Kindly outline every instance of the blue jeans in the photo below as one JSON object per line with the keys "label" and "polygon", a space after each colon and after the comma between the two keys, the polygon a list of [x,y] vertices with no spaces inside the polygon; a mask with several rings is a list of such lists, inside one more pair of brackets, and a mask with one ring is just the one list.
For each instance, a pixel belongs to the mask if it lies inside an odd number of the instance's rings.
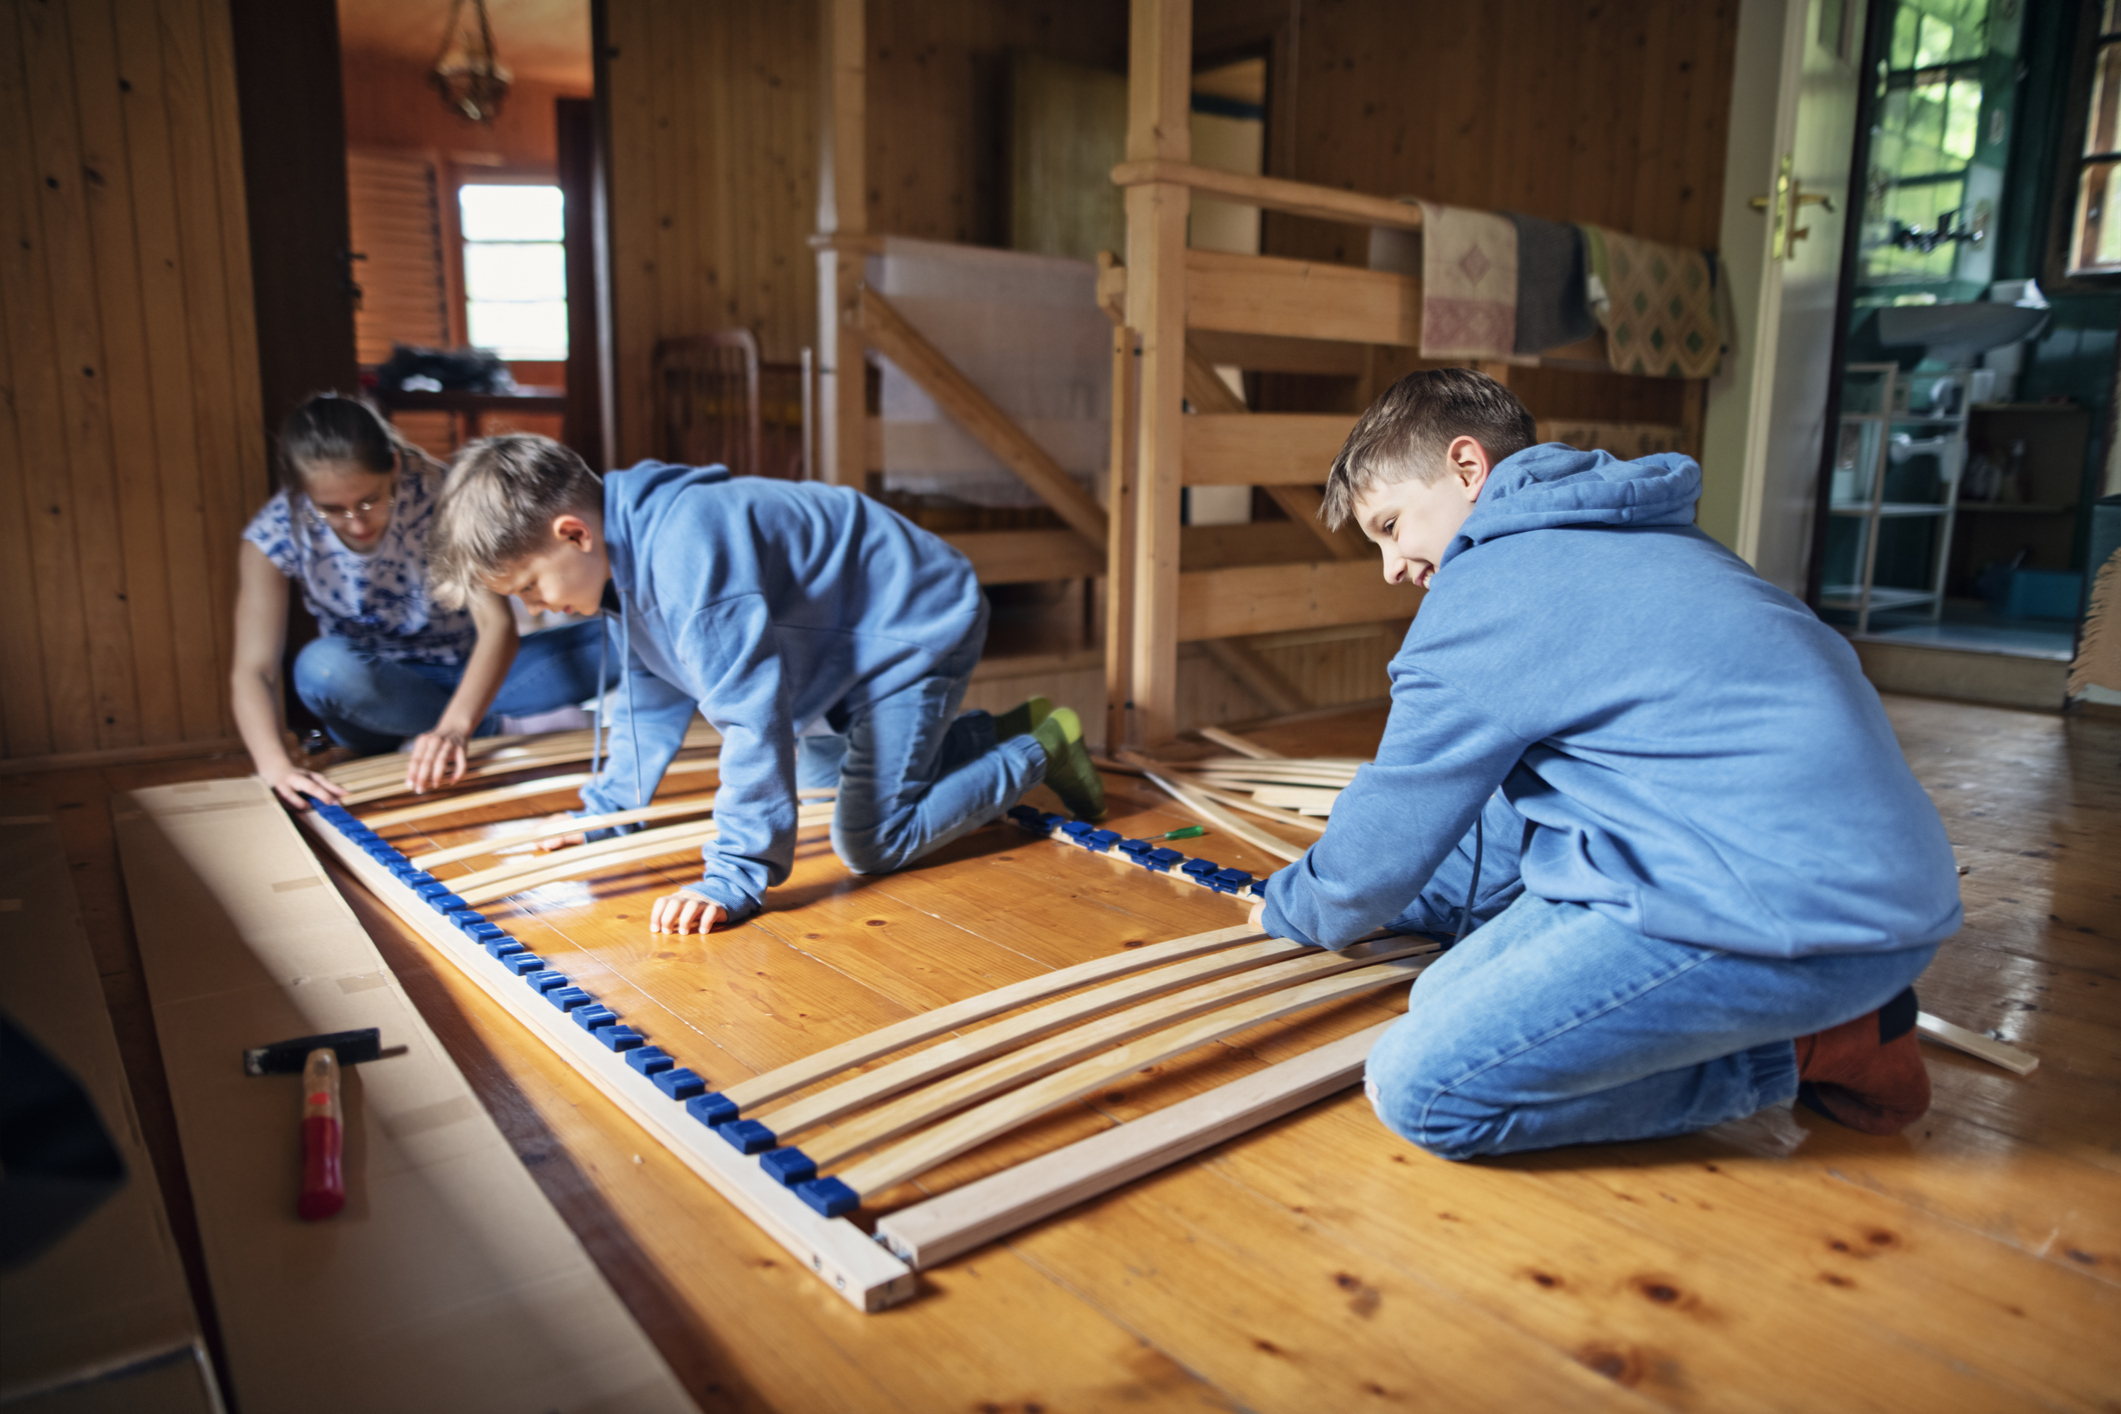
{"label": "blue jeans", "polygon": [[[365,755],[394,750],[401,740],[434,728],[462,676],[464,667],[401,661],[359,649],[347,640],[328,636],[311,641],[297,656],[292,675],[297,696],[324,724],[332,740]],[[526,716],[591,699],[617,680],[618,656],[614,650],[603,688],[598,681],[602,621],[595,620],[526,635],[492,706],[474,734],[481,736],[497,733],[501,716]]]}
{"label": "blue jeans", "polygon": [[1045,751],[1029,734],[997,742],[992,716],[983,711],[957,712],[984,639],[984,625],[964,646],[938,661],[934,674],[865,708],[852,718],[846,734],[799,737],[796,774],[799,788],[838,788],[832,831],[833,850],[857,875],[890,872],[1000,816],[1044,776]]}
{"label": "blue jeans", "polygon": [[1366,1089],[1386,1126],[1434,1155],[1456,1160],[1581,1143],[1622,1142],[1688,1133],[1792,1099],[1799,1085],[1792,1040],[1875,1010],[1913,982],[1937,951],[1934,944],[1886,953],[1820,955],[1791,959],[1751,956],[1651,938],[1628,929],[1586,906],[1523,895],[1424,971],[1411,990],[1409,1012],[1386,1032],[1368,1056]]}

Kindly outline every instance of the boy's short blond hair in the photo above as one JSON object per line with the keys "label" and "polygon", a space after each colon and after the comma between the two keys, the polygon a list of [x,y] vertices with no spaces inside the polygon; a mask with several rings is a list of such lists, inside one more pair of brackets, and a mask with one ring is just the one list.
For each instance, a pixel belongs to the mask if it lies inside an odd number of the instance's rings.
{"label": "boy's short blond hair", "polygon": [[1420,370],[1402,377],[1359,418],[1329,472],[1319,514],[1328,527],[1336,530],[1353,515],[1356,499],[1379,486],[1412,479],[1433,483],[1444,471],[1443,454],[1458,436],[1472,436],[1496,462],[1537,443],[1536,423],[1526,408],[1504,385],[1472,368]]}
{"label": "boy's short blond hair", "polygon": [[467,444],[452,459],[440,492],[429,537],[429,576],[436,598],[455,608],[467,603],[475,589],[551,543],[551,522],[567,512],[602,512],[602,481],[573,450],[550,438],[529,433],[488,437]]}

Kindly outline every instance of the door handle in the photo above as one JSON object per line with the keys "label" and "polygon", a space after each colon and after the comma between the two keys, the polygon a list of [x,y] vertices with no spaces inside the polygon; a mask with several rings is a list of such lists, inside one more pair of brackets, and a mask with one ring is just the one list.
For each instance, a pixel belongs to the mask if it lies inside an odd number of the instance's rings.
{"label": "door handle", "polygon": [[1804,206],[1817,205],[1830,213],[1836,210],[1832,197],[1826,194],[1803,192],[1800,180],[1793,176],[1793,154],[1787,153],[1781,158],[1774,193],[1751,198],[1748,205],[1755,211],[1771,214],[1772,223],[1770,253],[1771,260],[1790,260],[1795,258],[1797,241],[1808,238],[1811,233],[1809,227],[1798,227],[1796,222]]}

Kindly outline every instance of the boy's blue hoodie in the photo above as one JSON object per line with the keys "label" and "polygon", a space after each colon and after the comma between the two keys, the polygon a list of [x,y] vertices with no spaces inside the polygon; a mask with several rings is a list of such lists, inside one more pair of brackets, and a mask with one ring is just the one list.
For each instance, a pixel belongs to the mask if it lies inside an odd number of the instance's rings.
{"label": "boy's blue hoodie", "polygon": [[946,543],[850,488],[731,476],[724,467],[692,468],[649,461],[604,477],[604,531],[612,578],[606,605],[619,618],[627,679],[617,694],[608,763],[581,795],[589,813],[632,809],[654,791],[697,710],[723,735],[715,818],[720,837],[705,849],[705,877],[690,889],[725,907],[732,922],[756,911],[767,887],[784,881],[792,864],[796,829],[795,740],[807,728],[843,732],[856,711],[931,674],[937,661],[983,627],[983,600],[970,563]]}
{"label": "boy's blue hoodie", "polygon": [[1486,803],[1484,895],[1504,887],[1516,859],[1524,891],[1548,900],[1579,902],[1649,936],[1770,957],[1902,949],[1947,938],[1961,923],[1955,863],[1939,815],[1907,766],[1880,703],[1845,639],[1690,524],[1701,475],[1689,458],[1668,453],[1633,461],[1546,443],[1498,463],[1436,574],[1391,672],[1393,707],[1376,758],[1340,796],[1323,837],[1267,885],[1266,926],[1283,937],[1341,947],[1395,918],[1434,929],[1456,916],[1468,884],[1463,841]]}

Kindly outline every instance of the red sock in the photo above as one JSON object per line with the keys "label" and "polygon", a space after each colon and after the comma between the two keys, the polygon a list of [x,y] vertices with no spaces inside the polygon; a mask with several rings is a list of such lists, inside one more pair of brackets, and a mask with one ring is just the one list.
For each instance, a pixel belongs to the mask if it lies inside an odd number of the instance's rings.
{"label": "red sock", "polygon": [[1921,1117],[1930,1105],[1931,1089],[1915,1032],[1918,1005],[1911,987],[1880,1008],[1830,1029],[1794,1040],[1800,1080],[1799,1098],[1809,1107],[1850,1128],[1874,1135],[1895,1135]]}

